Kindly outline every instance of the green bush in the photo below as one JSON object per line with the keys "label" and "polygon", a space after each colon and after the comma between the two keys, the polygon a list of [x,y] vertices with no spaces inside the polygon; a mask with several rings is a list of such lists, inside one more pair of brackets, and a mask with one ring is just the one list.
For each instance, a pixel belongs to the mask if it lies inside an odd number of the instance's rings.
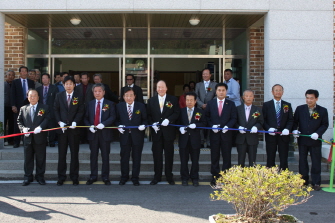
{"label": "green bush", "polygon": [[279,171],[278,167],[268,168],[264,166],[258,165],[254,167],[247,167],[235,166],[225,172],[221,172],[221,177],[217,179],[216,191],[210,195],[211,199],[216,200],[224,200],[231,204],[236,211],[237,217],[240,218],[248,219],[248,222],[261,222],[265,219],[275,218],[279,213],[292,205],[297,205],[305,202],[311,197],[310,192],[312,188],[303,186],[304,181],[300,175],[288,170],[283,171]]}

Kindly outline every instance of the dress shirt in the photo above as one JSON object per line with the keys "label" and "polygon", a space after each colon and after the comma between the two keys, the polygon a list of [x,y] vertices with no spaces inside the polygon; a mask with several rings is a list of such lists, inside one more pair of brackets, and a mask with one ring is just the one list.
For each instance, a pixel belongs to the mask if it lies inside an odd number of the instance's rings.
{"label": "dress shirt", "polygon": [[66,102],[68,99],[68,95],[70,95],[71,100],[73,95],[73,90],[72,93],[68,94],[66,91]]}
{"label": "dress shirt", "polygon": [[227,84],[228,88],[227,92],[227,96],[229,96],[230,97],[226,99],[233,101],[235,104],[235,106],[237,106],[241,105],[240,94],[240,86],[238,82],[235,79],[231,78],[230,80],[223,82]]}
{"label": "dress shirt", "polygon": [[308,107],[309,113],[311,116],[312,114],[313,113],[315,108],[316,108],[316,105],[312,108]]}
{"label": "dress shirt", "polygon": [[276,103],[279,102],[279,105],[281,109],[281,100],[278,101],[274,99],[273,98],[275,109],[277,105]]}
{"label": "dress shirt", "polygon": [[[134,101],[131,105],[130,103],[131,109],[132,115],[133,113],[134,105]],[[126,102],[126,107],[127,113],[129,108],[128,106],[130,105],[127,103]]]}
{"label": "dress shirt", "polygon": [[204,85],[206,92],[208,87],[209,87],[210,81],[210,80],[207,81],[204,81]]}
{"label": "dress shirt", "polygon": [[161,99],[163,103],[163,108],[162,106],[161,113],[165,105],[164,103],[166,98],[166,93],[165,95],[161,97],[162,96],[158,95],[158,101],[160,105],[160,103]]}
{"label": "dress shirt", "polygon": [[99,100],[97,100],[96,98],[95,109],[95,110],[94,114],[96,114],[96,110],[98,102],[99,101],[100,101],[100,112],[99,123],[101,123],[101,113],[102,111],[104,98],[103,98]]}
{"label": "dress shirt", "polygon": [[[191,118],[193,116],[194,108],[193,106],[191,109]],[[188,113],[190,108],[187,107],[187,115]]]}
{"label": "dress shirt", "polygon": [[127,85],[127,87],[129,87],[133,88],[134,86],[134,84],[130,85]]}
{"label": "dress shirt", "polygon": [[224,107],[225,99],[221,100],[218,98],[217,97],[217,102],[218,108],[220,104],[219,101],[222,101],[222,109]]}

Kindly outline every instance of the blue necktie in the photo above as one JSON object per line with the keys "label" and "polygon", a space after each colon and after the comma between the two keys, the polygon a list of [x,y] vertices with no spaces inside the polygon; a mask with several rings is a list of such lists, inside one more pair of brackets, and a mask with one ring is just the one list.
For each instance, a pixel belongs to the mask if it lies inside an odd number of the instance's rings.
{"label": "blue necktie", "polygon": [[280,125],[280,106],[278,100],[276,103],[276,111],[277,123],[277,127],[281,126]]}
{"label": "blue necktie", "polygon": [[23,95],[24,101],[27,97],[26,92],[27,92],[26,85],[26,81],[24,78],[23,83]]}

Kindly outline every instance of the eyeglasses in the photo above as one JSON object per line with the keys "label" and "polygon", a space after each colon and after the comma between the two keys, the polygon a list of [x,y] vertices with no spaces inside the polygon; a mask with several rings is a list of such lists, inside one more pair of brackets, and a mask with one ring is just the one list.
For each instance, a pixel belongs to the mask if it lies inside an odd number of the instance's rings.
{"label": "eyeglasses", "polygon": [[126,79],[127,81],[130,80],[134,80],[132,79]]}

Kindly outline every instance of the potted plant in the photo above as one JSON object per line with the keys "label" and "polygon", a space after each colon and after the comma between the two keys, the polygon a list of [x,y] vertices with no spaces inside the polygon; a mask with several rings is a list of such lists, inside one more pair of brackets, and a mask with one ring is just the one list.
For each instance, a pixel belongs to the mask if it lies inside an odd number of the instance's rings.
{"label": "potted plant", "polygon": [[231,204],[237,213],[233,215],[225,215],[219,214],[214,216],[210,216],[210,221],[215,222],[244,222],[249,223],[258,222],[298,222],[295,217],[288,215],[280,215],[278,214],[290,206],[305,203],[311,197],[310,192],[313,188],[304,186],[304,181],[300,175],[288,170],[279,171],[278,167],[269,168],[259,165],[252,167],[247,167],[235,166],[228,170],[220,173],[221,177],[217,179],[214,193],[210,195],[211,199],[216,200],[224,200]]}

